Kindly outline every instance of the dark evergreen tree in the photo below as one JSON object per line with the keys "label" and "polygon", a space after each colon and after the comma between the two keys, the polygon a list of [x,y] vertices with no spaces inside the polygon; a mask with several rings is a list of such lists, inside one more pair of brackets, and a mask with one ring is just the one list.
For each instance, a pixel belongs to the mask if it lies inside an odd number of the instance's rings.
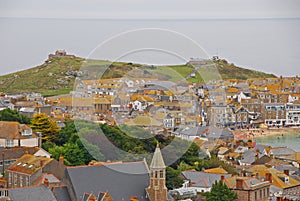
{"label": "dark evergreen tree", "polygon": [[219,182],[216,181],[213,185],[210,192],[205,193],[206,197],[206,201],[233,201],[237,199],[238,198],[236,192],[231,191],[223,181],[219,181]]}

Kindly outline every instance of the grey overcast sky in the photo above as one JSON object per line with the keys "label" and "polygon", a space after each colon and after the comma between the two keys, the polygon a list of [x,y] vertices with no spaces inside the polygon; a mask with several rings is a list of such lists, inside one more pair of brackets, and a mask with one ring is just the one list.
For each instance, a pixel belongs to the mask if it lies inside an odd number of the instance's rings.
{"label": "grey overcast sky", "polygon": [[213,18],[300,18],[300,0],[63,0],[53,0],[49,1],[43,0],[0,0],[0,17],[13,17],[46,18],[78,18],[125,19],[186,19]]}
{"label": "grey overcast sky", "polygon": [[[58,49],[64,49],[68,52],[81,57],[88,57],[93,49],[102,42],[117,34],[130,30],[145,28],[158,28],[171,30],[183,34],[192,39],[205,49],[209,56],[216,54],[227,60],[243,67],[283,75],[292,75],[299,74],[300,64],[300,0],[50,0],[0,0],[0,75],[17,71],[39,65],[44,62],[48,55]],[[187,48],[186,54],[190,57],[200,57],[199,52]],[[109,54],[115,53],[121,48],[117,47],[113,51],[105,53]],[[110,59],[109,55],[105,57],[101,54],[99,59]],[[132,62],[141,62],[136,60],[132,57]]]}

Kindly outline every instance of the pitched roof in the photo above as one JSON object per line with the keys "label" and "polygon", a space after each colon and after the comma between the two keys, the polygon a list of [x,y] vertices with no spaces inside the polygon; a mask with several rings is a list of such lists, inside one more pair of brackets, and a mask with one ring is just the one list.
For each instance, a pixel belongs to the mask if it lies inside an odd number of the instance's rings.
{"label": "pitched roof", "polygon": [[33,174],[39,170],[45,165],[51,161],[55,159],[51,158],[48,158],[40,156],[36,156],[28,154],[24,154],[23,156],[14,163],[8,168],[5,170],[10,171],[17,172],[21,172],[25,174]]}
{"label": "pitched roof", "polygon": [[256,146],[252,149],[256,151],[257,150],[262,153],[263,153],[263,151],[269,147],[271,146],[268,145],[260,144],[256,144]]}
{"label": "pitched roof", "polygon": [[291,172],[295,172],[299,169],[295,167],[296,166],[283,164],[277,167],[274,168],[277,169],[279,171],[283,172],[285,170],[289,170]]}
{"label": "pitched roof", "polygon": [[68,186],[68,189],[74,191],[74,196],[75,194],[77,200],[81,201],[82,197],[85,192],[98,192],[100,191],[109,192],[111,196],[114,200],[129,200],[131,196],[137,196],[140,201],[147,201],[145,188],[148,187],[150,178],[149,177],[148,167],[144,161],[139,162],[121,163],[116,164],[95,166],[68,167],[66,171],[67,174],[70,179],[70,186]]}
{"label": "pitched roof", "polygon": [[[291,177],[284,174],[284,173],[277,170],[273,168],[269,168],[265,170],[260,172],[256,172],[261,176],[265,176],[267,172],[272,174],[272,184],[279,188],[283,188],[281,189],[288,188],[298,186],[300,186],[300,182]],[[288,181],[286,182],[284,181],[286,177],[288,177]]]}
{"label": "pitched roof", "polygon": [[150,169],[162,169],[166,167],[162,156],[161,151],[158,144],[157,145],[157,146],[154,153],[150,167]]}
{"label": "pitched roof", "polygon": [[275,156],[285,156],[290,155],[296,152],[292,149],[287,147],[275,147],[277,148],[272,148],[270,152],[272,154]]}
{"label": "pitched roof", "polygon": [[277,158],[291,161],[295,161],[299,163],[300,161],[300,152],[295,152],[289,155],[279,156],[277,156]]}
{"label": "pitched roof", "polygon": [[39,200],[48,201],[55,201],[57,200],[52,193],[50,189],[50,188],[43,186],[38,186],[40,187],[35,187],[19,188],[9,189],[9,196],[12,200],[17,201],[35,201]]}
{"label": "pitched roof", "polygon": [[226,129],[222,129],[215,127],[210,126],[206,126],[200,127],[201,126],[196,126],[182,131],[181,134],[192,136],[205,136],[209,139],[213,140],[218,139],[234,139],[234,135],[233,134],[230,130]]}
{"label": "pitched roof", "polygon": [[149,116],[141,115],[139,115],[134,118],[129,120],[126,124],[136,126],[161,126],[162,124],[163,123],[156,120],[156,119]]}
{"label": "pitched roof", "polygon": [[57,200],[58,201],[71,201],[71,199],[66,186],[62,186],[64,187],[54,187],[53,189],[53,193]]}
{"label": "pitched roof", "polygon": [[3,152],[4,154],[4,160],[18,159],[22,157],[23,155],[27,153],[28,154],[34,154],[40,150],[40,148],[36,147],[11,147],[13,148],[0,149],[0,155],[1,157]]}
{"label": "pitched roof", "polygon": [[196,187],[200,187],[209,188],[217,181],[221,180],[221,176],[225,176],[226,179],[232,175],[226,174],[217,174],[209,173],[194,171],[185,171],[180,173],[187,179],[190,180],[191,186]]}
{"label": "pitched roof", "polygon": [[[250,150],[246,151],[242,156],[242,159],[240,161],[241,163],[250,164],[250,165],[254,163],[256,160],[256,152],[252,150]],[[264,156],[264,154],[258,153],[258,159]]]}
{"label": "pitched roof", "polygon": [[49,184],[58,183],[61,181],[54,175],[52,174],[43,174],[41,181],[41,184],[44,184],[45,179],[48,179],[49,183]]}
{"label": "pitched roof", "polygon": [[239,179],[243,181],[243,189],[246,190],[253,190],[261,187],[270,185],[271,184],[267,181],[261,181],[253,177],[245,177],[233,176],[229,178],[225,178],[225,183],[228,187],[232,189],[236,189],[237,188],[236,183],[237,183],[236,180]]}
{"label": "pitched roof", "polygon": [[228,174],[228,172],[224,169],[221,167],[217,167],[219,168],[213,168],[204,170],[205,173],[222,174]]}
{"label": "pitched roof", "polygon": [[[0,122],[0,138],[20,139],[22,139],[26,138],[26,136],[22,136],[21,133],[21,132],[24,127],[25,131],[27,129],[29,129],[29,127],[19,123],[19,122],[1,121]],[[33,133],[32,137],[36,137],[35,133],[34,135]]]}

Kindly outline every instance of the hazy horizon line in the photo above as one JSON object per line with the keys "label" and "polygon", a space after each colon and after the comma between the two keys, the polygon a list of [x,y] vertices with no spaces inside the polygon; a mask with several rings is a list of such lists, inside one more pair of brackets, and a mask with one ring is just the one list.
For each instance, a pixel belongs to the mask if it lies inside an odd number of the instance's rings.
{"label": "hazy horizon line", "polygon": [[240,17],[234,17],[230,18],[226,17],[219,17],[213,18],[215,17],[201,18],[87,18],[89,17],[83,18],[63,17],[40,17],[10,16],[0,16],[0,18],[5,19],[29,19],[50,20],[98,20],[103,21],[105,20],[112,21],[157,21],[161,20],[168,21],[204,21],[209,20],[213,21],[234,20],[300,20],[300,17]]}

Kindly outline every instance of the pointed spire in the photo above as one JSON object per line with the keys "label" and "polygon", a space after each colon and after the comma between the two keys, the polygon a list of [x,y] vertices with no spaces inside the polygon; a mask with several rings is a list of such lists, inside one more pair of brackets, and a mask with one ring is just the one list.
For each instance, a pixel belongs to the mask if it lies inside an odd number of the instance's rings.
{"label": "pointed spire", "polygon": [[154,153],[150,167],[150,169],[162,169],[166,168],[161,152],[160,147],[159,149],[159,145],[157,142],[157,146]]}

